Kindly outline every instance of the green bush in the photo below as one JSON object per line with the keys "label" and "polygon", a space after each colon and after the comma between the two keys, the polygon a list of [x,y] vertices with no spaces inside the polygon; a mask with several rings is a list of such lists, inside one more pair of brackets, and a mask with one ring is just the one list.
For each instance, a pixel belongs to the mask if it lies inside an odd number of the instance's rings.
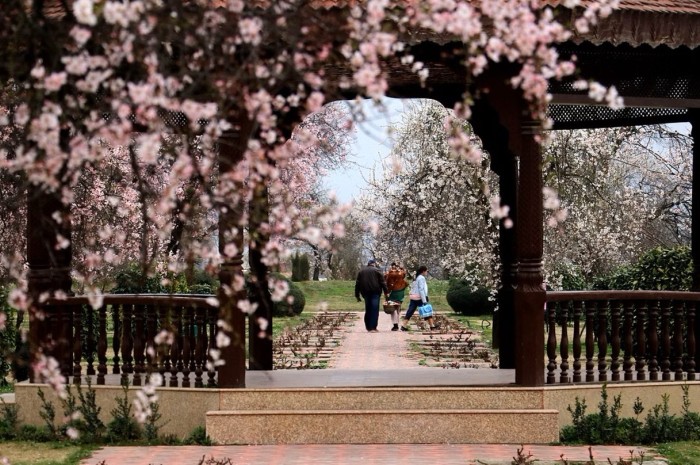
{"label": "green bush", "polygon": [[566,407],[572,417],[572,424],[563,428],[560,434],[560,440],[565,443],[602,444],[655,444],[660,442],[681,441],[694,441],[700,439],[700,415],[690,411],[690,404],[688,386],[683,386],[683,414],[679,417],[669,413],[669,394],[662,395],[662,403],[653,407],[643,422],[638,419],[644,408],[638,397],[632,407],[636,418],[620,418],[619,413],[622,406],[620,395],[614,397],[612,405],[608,404],[608,397],[605,384],[601,392],[601,401],[598,405],[598,412],[586,415],[586,403],[576,398],[574,407]]}
{"label": "green bush", "polygon": [[[273,316],[295,316],[301,314],[304,309],[306,301],[305,296],[300,286],[296,283],[291,281],[283,275],[275,273],[273,275],[275,279],[282,280],[286,282],[289,288],[288,294],[283,301],[277,302],[273,302]],[[253,292],[249,276],[246,276],[246,291],[249,299],[253,299]],[[292,303],[287,302],[290,297],[292,298]]]}
{"label": "green bush", "polygon": [[692,259],[689,247],[664,248],[660,247],[650,250],[641,256],[635,264],[619,267],[609,275],[598,278],[594,284],[594,289],[643,290],[689,290],[692,283]]}
{"label": "green bush", "polygon": [[572,290],[585,290],[589,289],[589,285],[583,273],[577,268],[572,266],[562,267],[562,269],[558,271],[561,277],[561,289],[565,291]]}
{"label": "green bush", "polygon": [[487,314],[492,314],[496,306],[495,300],[491,300],[491,293],[489,289],[483,287],[475,286],[467,280],[458,280],[452,279],[449,284],[446,295],[447,302],[455,312],[468,316],[477,316]]}
{"label": "green bush", "polygon": [[140,439],[142,435],[141,428],[134,418],[132,412],[132,405],[128,398],[128,385],[122,385],[122,395],[115,398],[117,406],[111,411],[112,420],[107,424],[107,439],[111,442],[117,443],[122,442]]}
{"label": "green bush", "polygon": [[[110,292],[117,294],[137,294],[160,293],[191,294],[216,294],[219,287],[219,283],[216,277],[212,276],[202,269],[197,267],[181,273],[165,276],[161,274],[155,274],[151,276],[144,276],[142,267],[135,263],[127,266],[116,274],[116,285]],[[162,283],[165,277],[171,284],[165,287]]]}
{"label": "green bush", "polygon": [[183,444],[188,445],[203,445],[208,446],[212,445],[211,438],[207,435],[206,430],[203,426],[196,426],[192,431],[187,438],[184,439]]}
{"label": "green bush", "polygon": [[216,288],[209,284],[194,284],[189,286],[187,294],[209,295],[216,294]]}
{"label": "green bush", "polygon": [[17,435],[19,427],[19,407],[15,404],[6,404],[4,400],[0,399],[0,407],[3,409],[0,413],[0,439],[5,440],[13,440]]}
{"label": "green bush", "polygon": [[10,289],[5,287],[0,287],[0,312],[4,312],[7,318],[4,331],[0,331],[0,386],[8,386],[7,376],[11,373],[15,381],[23,381],[29,378],[29,344],[25,337],[23,342],[20,332],[17,327],[17,311],[9,305],[7,301]]}
{"label": "green bush", "polygon": [[[282,275],[276,274],[275,279],[281,279],[287,282],[289,286],[289,292],[287,298],[280,302],[273,302],[273,316],[295,316],[301,314],[304,309],[306,301],[305,296],[300,286],[294,282],[291,281]],[[286,301],[290,296],[294,299],[291,304]]]}
{"label": "green bush", "polygon": [[139,264],[134,263],[128,265],[116,274],[116,285],[111,291],[112,293],[119,294],[161,293],[167,292],[167,289],[161,284],[162,276],[156,274],[152,276],[145,275],[142,268]]}
{"label": "green bush", "polygon": [[0,312],[6,315],[5,329],[0,332],[0,386],[7,386],[9,382],[7,378],[11,371],[11,360],[15,351],[17,340],[17,333],[15,325],[16,312],[7,302],[9,290],[0,286]]}

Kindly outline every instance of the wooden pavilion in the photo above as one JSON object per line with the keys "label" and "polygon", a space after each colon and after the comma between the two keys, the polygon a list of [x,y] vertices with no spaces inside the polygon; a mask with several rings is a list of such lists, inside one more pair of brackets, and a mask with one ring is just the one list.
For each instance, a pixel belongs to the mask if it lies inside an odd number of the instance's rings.
{"label": "wooden pavilion", "polygon": [[[391,67],[389,97],[434,99],[450,108],[468,90],[476,97],[471,123],[492,158],[492,169],[499,175],[501,201],[510,206],[515,228],[500,228],[500,250],[503,269],[499,316],[500,362],[502,368],[515,368],[518,386],[533,387],[549,383],[614,379],[696,379],[695,368],[700,357],[696,341],[700,325],[694,314],[698,294],[675,292],[546,293],[542,288],[543,225],[541,151],[536,137],[542,128],[531,117],[522,95],[506,84],[514,70],[506,64],[495,64],[477,80],[469,83],[460,66],[460,44],[441,36],[418,34],[411,41],[413,52],[431,70],[427,85],[422,87],[415,76]],[[596,103],[566,81],[551,83],[552,101],[549,110],[555,130],[690,122],[694,141],[692,251],[694,267],[694,290],[700,290],[700,30],[700,2],[693,0],[621,0],[620,8],[586,35],[578,35],[558,47],[562,56],[575,55],[582,75],[616,87],[625,100],[625,109],[614,110]],[[155,302],[139,296],[124,297],[106,296],[105,305],[122,306],[121,318],[115,329],[123,328],[121,338],[115,337],[115,354],[121,354],[122,372],[139,385],[141,375],[150,369],[199,371],[202,385],[207,348],[215,347],[216,311],[198,298],[170,298]],[[58,197],[35,190],[29,192],[27,242],[29,290],[33,296],[56,290],[70,291],[71,248],[56,251],[52,213],[63,208]],[[46,321],[32,321],[31,340],[36,346],[48,337],[58,342],[52,349],[66,375],[81,377],[80,306],[87,301],[79,296],[52,305]],[[222,352],[227,364],[219,368],[216,381],[219,387],[246,387],[246,349],[241,345],[231,345]],[[146,352],[159,323],[168,318],[179,328],[180,340],[169,355],[168,366],[155,366]],[[222,142],[220,157],[222,171],[234,166],[242,155],[246,124]],[[98,368],[87,367],[99,376],[107,373],[106,344],[106,312],[104,307],[93,315],[101,331],[96,346]],[[255,358],[258,369],[272,369],[272,352],[270,339],[251,340],[248,355]],[[242,271],[242,257],[238,256],[223,265],[219,274],[223,283]],[[542,366],[545,349],[545,326],[563,325],[561,341],[550,330],[547,345],[549,366]],[[245,334],[245,315],[235,312],[230,318],[235,336]],[[234,224],[241,210],[233,209],[220,219],[222,225]],[[568,324],[575,326],[573,358],[568,355]],[[577,14],[559,8],[560,0],[544,0],[561,14]],[[232,299],[222,295],[222,308],[236,308]],[[578,330],[581,317],[587,322],[584,341]],[[565,309],[563,322],[554,318],[555,309]],[[63,225],[62,236],[70,237],[69,225]],[[541,311],[547,300],[549,313]],[[574,372],[568,374],[570,360]]]}

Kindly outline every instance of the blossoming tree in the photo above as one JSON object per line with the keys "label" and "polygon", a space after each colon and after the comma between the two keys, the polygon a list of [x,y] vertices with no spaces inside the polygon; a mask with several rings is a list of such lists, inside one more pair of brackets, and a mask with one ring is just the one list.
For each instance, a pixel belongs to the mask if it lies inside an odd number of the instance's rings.
{"label": "blossoming tree", "polygon": [[[323,205],[299,216],[277,194],[286,190],[281,173],[297,151],[292,133],[304,116],[329,101],[357,94],[379,99],[390,88],[392,76],[413,80],[415,86],[430,85],[430,67],[414,53],[411,33],[421,31],[456,42],[451,63],[463,69],[466,83],[495,67],[503,73],[501,82],[523,101],[529,119],[546,123],[547,81],[573,75],[574,62],[560,59],[554,45],[571,37],[571,29],[582,31],[613,10],[616,0],[588,1],[573,25],[560,24],[551,8],[529,0],[431,1],[370,0],[365,3],[291,0],[245,2],[241,0],[76,0],[72,1],[8,0],[0,13],[0,88],[0,124],[3,128],[0,170],[23,175],[28,191],[28,272],[12,296],[12,303],[39,316],[39,302],[49,296],[60,297],[71,291],[72,221],[71,208],[85,173],[97,167],[116,150],[124,150],[135,174],[141,203],[141,230],[156,230],[162,243],[170,243],[179,220],[193,230],[206,230],[211,216],[194,213],[213,209],[219,225],[218,251],[196,241],[180,241],[171,268],[177,269],[181,257],[195,255],[220,268],[221,342],[238,340],[246,313],[262,329],[269,324],[269,302],[260,296],[284,297],[285,288],[267,280],[267,270],[286,255],[278,237],[300,236],[306,229],[333,229],[332,210]],[[231,344],[222,351],[228,363],[219,370],[227,385],[243,386],[245,348]],[[248,229],[247,247],[257,253],[252,271],[260,287],[253,303],[245,298],[241,258],[244,229]],[[35,373],[54,378],[56,365],[41,358],[50,333],[34,337]],[[577,89],[590,89],[591,98],[620,105],[616,92],[579,79]],[[168,171],[158,189],[150,190],[138,173],[150,174],[167,157]],[[451,144],[456,157],[471,157],[469,136],[455,129]],[[472,98],[467,85],[456,106],[456,115],[468,118]],[[87,251],[84,256],[110,262],[111,254]],[[99,235],[105,240],[122,232],[103,226]],[[100,303],[98,288],[87,283],[96,306]],[[182,187],[196,185],[192,195],[183,195]],[[327,220],[316,224],[306,219],[321,215]],[[566,8],[580,5],[577,0],[565,0]],[[311,232],[308,237],[328,237]]]}

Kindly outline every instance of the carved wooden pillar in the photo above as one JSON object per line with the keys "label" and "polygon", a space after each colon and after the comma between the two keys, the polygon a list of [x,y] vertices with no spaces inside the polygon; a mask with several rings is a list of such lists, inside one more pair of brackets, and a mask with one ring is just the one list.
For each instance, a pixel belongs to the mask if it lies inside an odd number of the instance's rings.
{"label": "carved wooden pillar", "polygon": [[[499,231],[499,247],[501,262],[501,287],[498,294],[498,328],[494,328],[494,333],[498,329],[499,368],[515,368],[515,342],[516,330],[514,302],[514,291],[516,287],[516,278],[518,268],[516,242],[516,229],[514,224],[509,228],[505,228],[503,219],[501,221]],[[512,154],[505,154],[501,167],[500,178],[500,190],[501,204],[510,206],[509,216],[512,222],[517,216],[517,161]]]}
{"label": "carved wooden pillar", "polygon": [[693,264],[692,287],[692,291],[700,291],[700,110],[695,109],[690,110],[691,136],[693,140],[693,157],[692,180],[692,205],[691,209],[692,213],[691,250]]}
{"label": "carved wooden pillar", "polygon": [[[472,111],[471,123],[477,135],[481,138],[484,147],[491,155],[491,168],[499,177],[499,192],[501,199],[501,205],[509,205],[509,220],[515,224],[517,217],[517,161],[514,154],[518,145],[518,121],[512,117],[518,115],[517,104],[518,98],[513,89],[501,84],[506,79],[498,76],[488,81],[489,85],[496,85],[497,89],[475,102]],[[516,238],[515,227],[505,228],[505,218],[499,222],[499,252],[501,263],[501,286],[497,294],[498,311],[494,313],[493,332],[493,347],[499,349],[499,368],[515,368],[515,330],[514,293],[517,269]]]}
{"label": "carved wooden pillar", "polygon": [[250,299],[257,304],[256,310],[249,318],[249,370],[273,370],[272,333],[272,302],[268,282],[268,268],[263,262],[262,250],[270,239],[267,225],[269,221],[269,195],[267,187],[261,184],[255,187],[250,208],[249,249],[249,261],[251,269],[250,284],[251,295]]}
{"label": "carved wooden pillar", "polygon": [[[217,331],[222,331],[230,340],[229,346],[217,348],[221,351],[221,358],[225,363],[218,367],[218,387],[237,388],[245,388],[245,315],[237,306],[239,301],[245,299],[245,290],[233,291],[233,284],[236,277],[243,278],[242,256],[243,246],[243,231],[239,224],[244,208],[242,202],[229,205],[225,204],[219,206],[219,248],[224,258],[219,274],[221,286],[219,293],[220,308],[219,317],[224,323],[223,328],[219,327]],[[232,122],[234,130],[223,135],[219,142],[220,182],[235,183],[230,177],[236,166],[243,159],[252,124],[249,120],[242,119]],[[231,242],[237,247],[237,253],[231,257],[224,255],[224,246]]]}
{"label": "carved wooden pillar", "polygon": [[539,123],[529,121],[521,123],[520,161],[517,194],[517,220],[516,224],[518,268],[517,275],[517,286],[514,294],[516,331],[515,340],[516,384],[523,386],[540,386],[544,384],[544,307],[546,295],[542,287],[543,281],[542,265],[543,245],[543,225],[541,153],[536,137],[540,129]]}
{"label": "carved wooden pillar", "polygon": [[[700,110],[696,109],[689,110],[690,115],[691,135],[693,142],[692,194],[692,204],[691,209],[692,213],[691,250],[693,264],[692,287],[692,291],[700,291]],[[696,318],[694,330],[694,336],[696,340],[700,336],[700,318]],[[700,365],[700,344],[696,346],[695,361],[695,366]]]}
{"label": "carved wooden pillar", "polygon": [[[60,192],[48,192],[40,186],[30,185],[28,189],[27,216],[27,229],[28,291],[32,302],[37,302],[40,295],[61,291],[71,296],[71,266],[72,250],[70,242],[71,236],[70,209],[61,202]],[[32,360],[42,353],[53,356],[60,364],[62,373],[70,370],[72,362],[72,329],[70,325],[70,318],[64,318],[63,312],[73,311],[68,306],[52,306],[50,311],[33,304],[29,313],[30,329],[29,341]],[[59,235],[69,242],[66,247],[58,242]],[[38,381],[36,374],[32,373],[32,381]]]}

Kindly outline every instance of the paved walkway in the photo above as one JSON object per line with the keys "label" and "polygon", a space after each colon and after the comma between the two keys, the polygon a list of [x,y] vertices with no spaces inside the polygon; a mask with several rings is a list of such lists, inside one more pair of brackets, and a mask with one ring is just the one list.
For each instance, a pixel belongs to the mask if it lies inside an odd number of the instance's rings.
{"label": "paved walkway", "polygon": [[[495,445],[487,444],[465,445],[426,445],[403,444],[375,445],[325,445],[202,446],[110,447],[102,449],[82,463],[88,465],[196,465],[202,464],[251,465],[443,465],[511,464],[520,445]],[[523,455],[531,454],[537,465],[549,463],[563,465],[562,456],[570,463],[586,463],[589,459],[588,447],[573,447],[532,445],[524,447]],[[596,464],[617,464],[620,458],[629,459],[631,449],[637,457],[644,452],[645,464],[649,460],[659,463],[648,449],[641,449],[628,446],[594,446],[592,452]],[[206,462],[213,458],[219,462]]]}
{"label": "paved walkway", "polygon": [[369,370],[406,369],[421,368],[415,359],[409,357],[409,339],[416,339],[417,332],[391,331],[392,324],[390,315],[380,311],[378,328],[379,332],[375,333],[370,333],[366,331],[362,314],[345,333],[342,343],[334,352],[329,364],[330,368],[338,369]]}
{"label": "paved walkway", "polygon": [[[83,465],[313,465],[432,465],[511,464],[517,453],[518,445],[471,444],[467,445],[399,444],[372,444],[368,445],[271,445],[249,446],[168,446],[144,447],[106,447],[95,452],[92,457],[83,461]],[[278,370],[270,372],[248,372],[246,379],[247,387],[364,386],[458,385],[507,384],[514,381],[513,370],[427,368],[420,366],[417,360],[408,356],[410,340],[430,338],[432,333],[418,331],[414,325],[411,332],[391,331],[390,316],[381,312],[378,333],[367,333],[361,315],[347,331],[340,346],[336,350],[326,370]],[[563,464],[562,456],[569,462],[586,463],[589,459],[589,447],[571,447],[534,445],[525,447],[524,454],[532,454],[538,465],[549,463]],[[608,458],[615,465],[620,458],[630,459],[630,450],[635,450],[636,458],[642,452],[648,461],[656,456],[649,449],[626,446],[594,446],[592,451],[596,464],[608,464]]]}

